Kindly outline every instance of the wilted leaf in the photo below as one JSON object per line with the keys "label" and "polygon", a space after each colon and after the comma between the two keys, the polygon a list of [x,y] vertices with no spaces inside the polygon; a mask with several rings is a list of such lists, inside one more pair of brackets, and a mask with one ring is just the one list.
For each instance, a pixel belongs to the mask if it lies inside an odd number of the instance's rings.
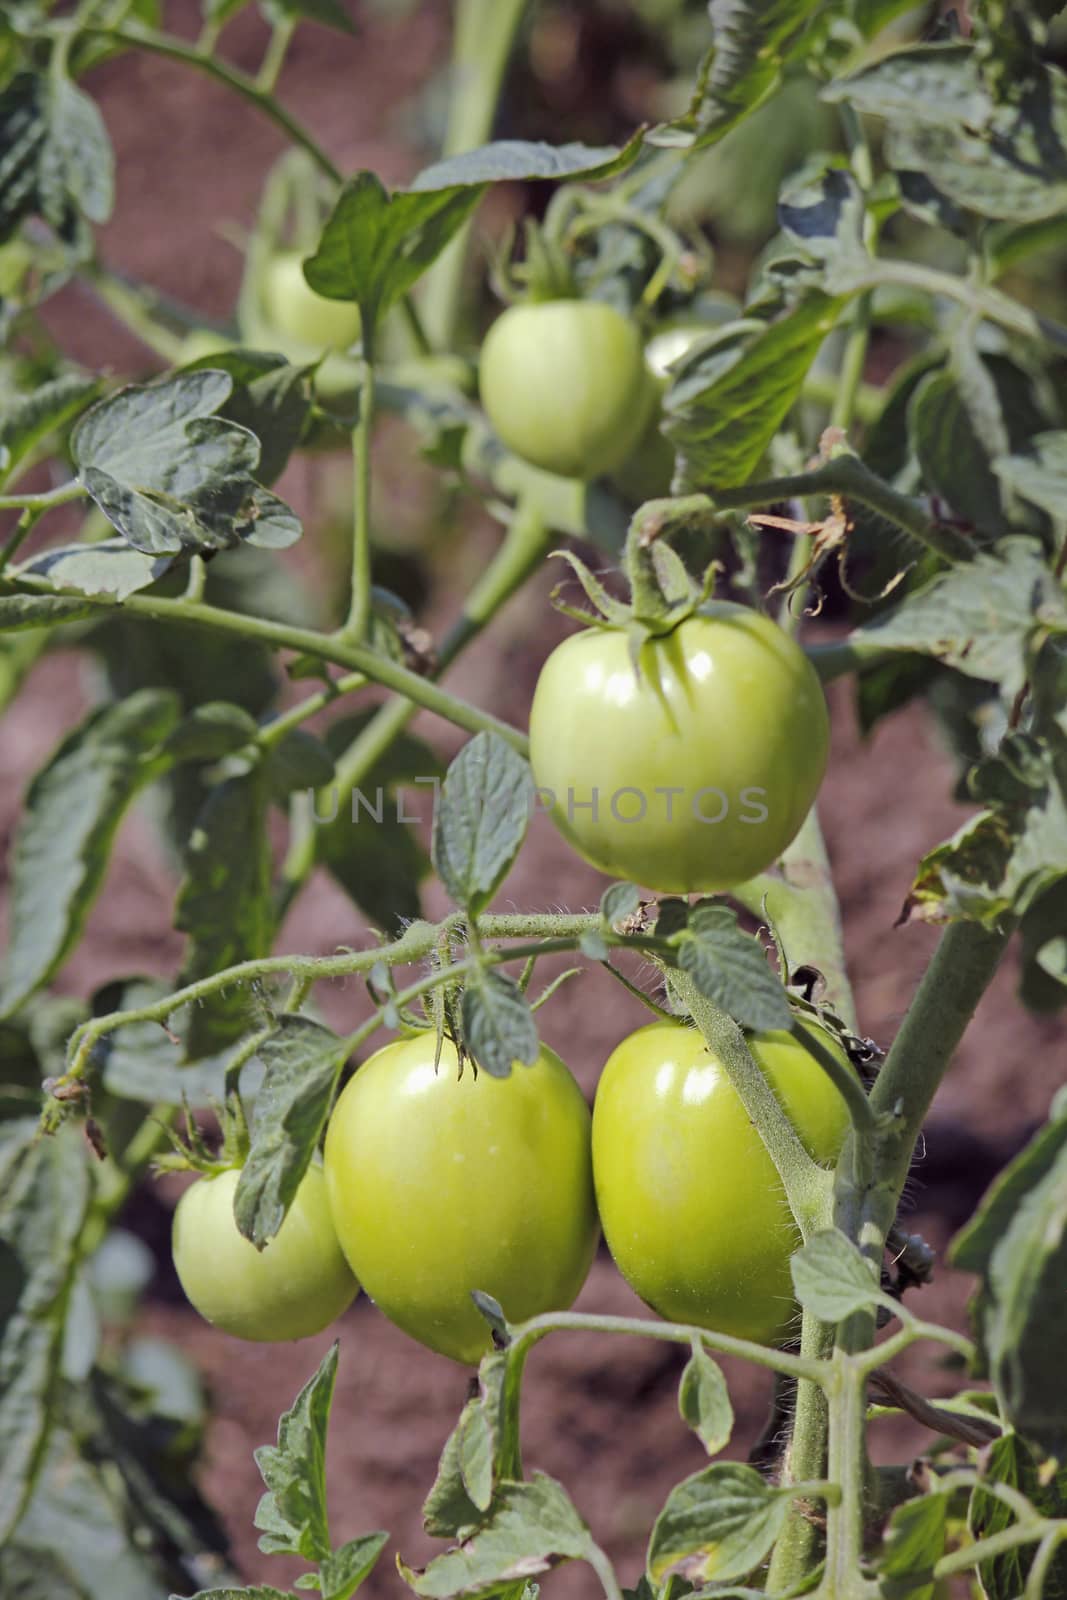
{"label": "wilted leaf", "polygon": [[720,1582],[749,1574],[761,1563],[784,1528],[790,1509],[789,1491],[771,1487],[753,1467],[732,1463],[715,1463],[674,1487],[655,1524],[648,1548],[647,1569],[650,1580],[657,1585],[674,1572],[697,1584],[710,1579]]}
{"label": "wilted leaf", "polygon": [[503,1582],[527,1578],[546,1571],[559,1560],[584,1557],[590,1546],[590,1534],[561,1485],[545,1475],[537,1472],[529,1482],[501,1484],[487,1521],[460,1547],[446,1552],[419,1572],[398,1563],[401,1574],[416,1594],[438,1600],[480,1594]]}

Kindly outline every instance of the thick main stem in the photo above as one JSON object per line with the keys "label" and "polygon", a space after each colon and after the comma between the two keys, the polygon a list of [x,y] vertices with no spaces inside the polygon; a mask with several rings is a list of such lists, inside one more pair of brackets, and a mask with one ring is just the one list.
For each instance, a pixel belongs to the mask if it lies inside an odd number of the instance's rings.
{"label": "thick main stem", "polygon": [[353,435],[353,485],[354,507],[350,606],[342,637],[353,642],[361,643],[366,640],[370,625],[372,590],[370,521],[371,447],[375,393],[375,376],[370,331],[365,330],[358,422]]}
{"label": "thick main stem", "polygon": [[[451,96],[442,153],[447,158],[483,144],[489,138],[507,63],[527,0],[458,0],[453,40]],[[450,242],[429,273],[422,302],[423,324],[433,346],[443,349],[452,348],[459,316],[471,226],[468,222]]]}

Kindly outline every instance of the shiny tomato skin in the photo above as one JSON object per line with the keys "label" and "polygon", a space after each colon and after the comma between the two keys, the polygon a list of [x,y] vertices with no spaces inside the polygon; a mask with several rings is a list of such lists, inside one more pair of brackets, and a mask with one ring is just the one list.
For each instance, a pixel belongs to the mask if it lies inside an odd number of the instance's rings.
{"label": "shiny tomato skin", "polygon": [[770,866],[796,834],[814,800],[827,763],[829,726],[825,700],[816,673],[798,645],[768,618],[730,602],[711,602],[665,637],[643,643],[635,672],[625,631],[590,629],[571,636],[552,652],[539,675],[530,713],[531,759],[542,805],[579,854],[606,873],[666,893],[714,892],[731,887]]}
{"label": "shiny tomato skin", "polygon": [[[596,1189],[604,1235],[619,1269],[636,1293],[663,1317],[766,1344],[779,1341],[796,1321],[788,1258],[801,1242],[773,1163],[722,1068],[697,1028],[659,1021],[634,1032],[615,1049],[601,1075],[594,1106],[593,1147]],[[825,1164],[836,1160],[849,1123],[844,1102],[817,1061],[789,1033],[754,1034],[747,1041],[810,1154]],[[825,1033],[822,1041],[845,1059]]]}
{"label": "shiny tomato skin", "polygon": [[642,433],[659,391],[645,364],[642,344],[637,328],[616,308],[596,301],[560,300],[517,305],[506,310],[491,327],[482,346],[480,365],[480,396],[491,425],[504,443],[519,456],[548,473],[589,480],[621,466]]}
{"label": "shiny tomato skin", "polygon": [[592,1184],[589,1110],[575,1079],[557,1055],[543,1048],[532,1067],[517,1063],[505,1080],[474,1071],[468,1062],[459,1076],[456,1049],[447,1039],[435,1073],[433,1033],[390,1043],[363,1063],[338,1100],[326,1133],[325,1169],[335,1227],[350,1264],[366,1291],[391,1321],[428,1347],[461,1363],[476,1364],[491,1346],[489,1328],[469,1297],[476,1288],[493,1295],[513,1322],[571,1305],[588,1274],[599,1234]]}
{"label": "shiny tomato skin", "polygon": [[266,261],[261,282],[263,312],[270,326],[287,339],[310,349],[345,349],[359,337],[361,325],[360,309],[353,303],[320,296],[307,282],[303,272],[303,255],[298,251],[282,251]]}
{"label": "shiny tomato skin", "polygon": [[182,1194],[173,1217],[172,1246],[175,1268],[188,1299],[207,1321],[238,1338],[258,1342],[295,1340],[320,1332],[332,1323],[354,1299],[359,1288],[342,1253],[332,1225],[322,1167],[316,1162],[309,1166],[278,1234],[261,1252],[239,1233],[233,1215],[233,1200],[240,1174],[236,1168],[198,1179]]}

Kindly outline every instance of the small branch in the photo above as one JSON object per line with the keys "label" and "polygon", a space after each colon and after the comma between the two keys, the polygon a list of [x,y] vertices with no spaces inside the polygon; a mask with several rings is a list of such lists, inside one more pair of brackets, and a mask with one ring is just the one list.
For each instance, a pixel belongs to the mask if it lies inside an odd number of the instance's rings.
{"label": "small branch", "polygon": [[[939,1559],[932,1570],[935,1580],[949,1577],[956,1573],[967,1571],[1023,1545],[1037,1543],[1055,1534],[1058,1541],[1067,1535],[1067,1522],[1038,1519],[1031,1523],[1017,1524],[951,1553]],[[1031,1600],[1028,1593],[1025,1600]]]}
{"label": "small branch", "polygon": [[811,471],[738,487],[709,489],[706,498],[710,505],[719,509],[747,509],[788,499],[816,494],[839,495],[856,500],[880,512],[889,520],[951,563],[969,559],[973,552],[969,542],[953,530],[943,526],[930,517],[921,501],[899,493],[868,469],[857,456],[841,453]]}
{"label": "small branch", "polygon": [[295,18],[287,17],[274,25],[255,83],[257,88],[261,94],[270,96],[274,93],[296,25]]}
{"label": "small branch", "polygon": [[[439,688],[431,681],[366,646],[354,644],[336,636],[275,621],[270,621],[208,605],[133,593],[120,602],[109,596],[88,596],[74,590],[65,590],[42,579],[21,573],[16,582],[20,592],[76,595],[91,605],[152,619],[185,623],[234,636],[258,640],[277,648],[285,648],[364,673],[366,678],[470,732],[493,731],[524,756],[528,753],[528,738],[516,728]],[[41,497],[55,505],[82,492],[78,485],[74,493],[64,492],[61,499]]]}
{"label": "small branch", "polygon": [[0,496],[0,510],[14,509],[35,511],[39,513],[84,497],[87,492],[81,484],[73,481],[53,490],[37,494],[25,494]]}
{"label": "small branch", "polygon": [[941,1408],[903,1383],[881,1366],[869,1372],[868,1382],[883,1404],[900,1409],[935,1433],[952,1438],[979,1449],[1001,1436],[1002,1429],[993,1419],[967,1416]]}
{"label": "small branch", "polygon": [[180,62],[203,72],[229,88],[258,109],[284,131],[291,141],[307,152],[326,177],[338,185],[342,183],[342,175],[315,139],[274,97],[259,86],[255,79],[223,62],[205,50],[170,35],[131,24],[114,28],[88,26],[83,30],[85,34],[104,38]]}
{"label": "small branch", "polygon": [[640,1318],[569,1312],[548,1312],[515,1326],[509,1351],[517,1351],[555,1331],[572,1331],[616,1334],[646,1338],[690,1346],[696,1341],[719,1354],[734,1356],[770,1370],[795,1378],[804,1378],[823,1387],[829,1380],[829,1369],[826,1363],[810,1360],[742,1339],[689,1325]]}

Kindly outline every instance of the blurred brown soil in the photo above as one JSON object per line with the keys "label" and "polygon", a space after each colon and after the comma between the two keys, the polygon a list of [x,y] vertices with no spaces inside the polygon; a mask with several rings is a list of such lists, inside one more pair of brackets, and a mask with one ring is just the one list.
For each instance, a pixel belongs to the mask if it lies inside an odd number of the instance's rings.
{"label": "blurred brown soil", "polygon": [[[220,216],[250,224],[262,177],[283,146],[273,127],[216,87],[155,58],[127,56],[100,69],[95,86],[118,151],[119,206],[103,240],[106,258],[217,317],[227,315],[237,288],[240,257],[217,233]],[[834,757],[820,807],[843,910],[849,960],[863,1031],[887,1045],[936,942],[933,930],[893,927],[917,857],[957,827],[966,811],[949,799],[952,771],[922,710],[909,708],[860,741],[847,689],[834,688]],[[648,1529],[670,1485],[703,1462],[701,1448],[678,1418],[675,1390],[682,1357],[653,1343],[558,1335],[531,1357],[523,1414],[527,1463],[561,1477],[628,1581],[635,1581]],[[339,1386],[330,1445],[330,1479],[337,1538],[386,1527],[395,1540],[365,1591],[371,1597],[406,1593],[391,1564],[395,1551],[417,1564],[433,1553],[418,1517],[439,1451],[467,1391],[465,1373],[396,1333],[362,1297],[342,1321]],[[1002,1160],[1044,1115],[1066,1069],[1063,1028],[1022,1015],[1015,997],[1016,963],[1009,954],[938,1097],[911,1187],[912,1221],[940,1252]],[[445,5],[435,2],[398,25],[369,15],[355,45],[314,26],[299,31],[280,86],[285,102],[312,127],[344,170],[369,165],[395,181],[419,163],[399,124],[399,110],[440,61],[447,22]],[[164,1268],[144,1321],[196,1356],[213,1396],[202,1483],[232,1532],[237,1563],[247,1579],[284,1585],[299,1569],[257,1550],[251,1520],[260,1489],[251,1449],[272,1439],[278,1414],[316,1367],[329,1336],[292,1346],[245,1347],[206,1326],[175,1297]],[[108,885],[59,987],[77,994],[127,972],[174,972],[181,942],[167,925],[173,882],[143,817],[125,824]],[[531,584],[450,676],[455,689],[522,723],[539,664],[566,626],[547,606],[547,575]],[[43,661],[0,727],[0,836],[9,840],[22,788],[92,692],[85,664],[57,654]],[[599,971],[567,983],[542,1015],[545,1037],[564,1054],[589,1094],[607,1052],[645,1013]],[[603,881],[571,854],[542,818],[497,901],[524,910],[595,906]],[[88,363],[127,372],[152,370],[143,350],[77,290],[55,305],[51,320],[72,353]],[[281,948],[323,953],[364,939],[359,915],[332,883],[316,878],[301,898],[282,933]],[[731,1454],[743,1455],[761,1428],[769,1388],[762,1375],[727,1363],[739,1420]],[[602,1254],[579,1301],[579,1309],[634,1313],[641,1309]],[[916,1301],[925,1315],[962,1323],[968,1284],[944,1268]],[[255,69],[264,38],[258,21],[242,18],[226,32],[227,51],[239,66]],[[924,1446],[915,1426],[882,1423],[875,1443],[881,1459],[905,1460]],[[351,1025],[362,1000],[352,981],[331,986],[322,1001],[331,1022]],[[950,1380],[921,1354],[903,1368],[914,1384],[931,1394]],[[562,1600],[590,1592],[584,1571],[550,1576],[545,1592]],[[307,509],[308,471],[298,465],[280,487]],[[455,747],[455,731],[420,718],[442,750]],[[456,597],[445,588],[433,600],[431,621],[446,619]],[[191,33],[193,5],[170,6],[173,25]],[[483,553],[477,544],[462,558],[477,567]],[[143,1225],[160,1203],[145,1198]],[[403,445],[389,451],[403,472]]]}

